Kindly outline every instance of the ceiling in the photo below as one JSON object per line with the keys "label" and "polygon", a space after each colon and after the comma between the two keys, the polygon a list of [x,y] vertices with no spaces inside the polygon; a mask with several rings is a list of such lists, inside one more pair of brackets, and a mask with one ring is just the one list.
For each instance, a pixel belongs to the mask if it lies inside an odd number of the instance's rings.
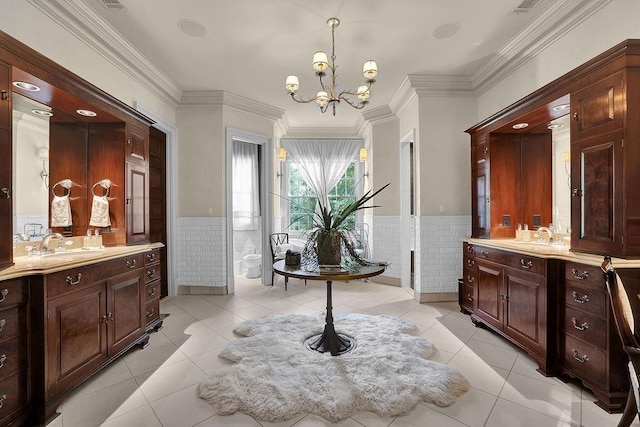
{"label": "ceiling", "polygon": [[[342,21],[335,34],[335,48],[338,86],[342,89],[355,89],[364,82],[362,66],[365,60],[375,59],[380,71],[371,91],[370,103],[364,110],[379,108],[389,104],[408,75],[426,75],[466,77],[471,81],[526,29],[537,24],[555,5],[553,0],[402,0],[394,1],[372,0],[326,0],[313,2],[302,0],[244,0],[222,1],[200,0],[82,0],[183,91],[223,90],[286,111],[284,118],[289,127],[354,127],[362,118],[362,111],[340,104],[335,118],[330,111],[322,115],[315,104],[297,104],[291,100],[284,86],[286,75],[297,74],[301,85],[299,94],[313,97],[320,87],[311,65],[312,54],[318,50],[331,51],[331,29],[326,23],[328,18],[337,17]],[[531,6],[526,13],[515,13],[516,7]]]}

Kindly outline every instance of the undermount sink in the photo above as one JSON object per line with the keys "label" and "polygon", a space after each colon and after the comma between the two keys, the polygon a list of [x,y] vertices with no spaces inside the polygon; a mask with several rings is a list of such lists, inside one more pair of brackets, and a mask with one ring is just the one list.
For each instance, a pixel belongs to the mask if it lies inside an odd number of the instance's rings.
{"label": "undermount sink", "polygon": [[89,248],[82,248],[66,249],[66,250],[47,253],[32,256],[36,257],[40,257],[45,258],[65,256],[76,256],[86,254],[92,254],[99,251],[101,251],[105,248],[93,247]]}

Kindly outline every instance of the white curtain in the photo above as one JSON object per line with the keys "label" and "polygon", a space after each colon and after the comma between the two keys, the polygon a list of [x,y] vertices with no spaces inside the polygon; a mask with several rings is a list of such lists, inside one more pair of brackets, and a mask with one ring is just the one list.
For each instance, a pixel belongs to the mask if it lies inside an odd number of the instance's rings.
{"label": "white curtain", "polygon": [[345,139],[284,139],[280,142],[287,151],[287,155],[290,161],[295,163],[306,182],[314,189],[319,199],[324,201],[323,205],[328,206],[328,194],[337,184],[351,163],[357,158],[363,140]]}
{"label": "white curtain", "polygon": [[258,145],[234,140],[232,161],[233,187],[232,205],[233,215],[233,230],[257,230],[260,214],[259,174]]}

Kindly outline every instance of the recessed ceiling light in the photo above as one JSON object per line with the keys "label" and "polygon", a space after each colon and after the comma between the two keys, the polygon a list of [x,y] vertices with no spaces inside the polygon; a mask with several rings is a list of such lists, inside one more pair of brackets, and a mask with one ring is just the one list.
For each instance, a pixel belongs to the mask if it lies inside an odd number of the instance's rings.
{"label": "recessed ceiling light", "polygon": [[31,112],[36,115],[47,117],[49,117],[53,116],[53,113],[51,111],[39,109],[32,109]]}
{"label": "recessed ceiling light", "polygon": [[17,87],[21,89],[33,92],[39,91],[42,89],[38,86],[27,82],[19,81],[15,81],[11,83]]}
{"label": "recessed ceiling light", "polygon": [[184,19],[179,21],[177,25],[179,29],[189,36],[196,37],[204,37],[207,33],[207,28],[198,22],[190,19]]}
{"label": "recessed ceiling light", "polygon": [[564,124],[560,123],[549,123],[547,127],[549,128],[547,129],[555,129],[560,128],[564,126]]}
{"label": "recessed ceiling light", "polygon": [[87,117],[93,117],[97,116],[97,113],[93,112],[95,111],[88,110],[80,109],[75,111],[80,115]]}
{"label": "recessed ceiling light", "polygon": [[553,111],[555,111],[557,112],[566,110],[570,108],[570,104],[561,104],[554,107],[553,106]]}
{"label": "recessed ceiling light", "polygon": [[527,127],[530,125],[527,123],[517,123],[512,126],[514,130],[515,129],[522,129]]}
{"label": "recessed ceiling light", "polygon": [[452,23],[447,23],[439,26],[434,30],[432,34],[434,38],[439,39],[446,39],[451,37],[458,32],[460,28],[460,24],[455,22],[450,22]]}

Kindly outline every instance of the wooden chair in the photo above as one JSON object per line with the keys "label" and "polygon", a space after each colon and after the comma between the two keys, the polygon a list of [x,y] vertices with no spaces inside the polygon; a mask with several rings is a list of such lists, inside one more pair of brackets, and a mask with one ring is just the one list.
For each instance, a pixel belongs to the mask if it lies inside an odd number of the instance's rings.
{"label": "wooden chair", "polygon": [[610,257],[606,257],[601,268],[606,274],[606,286],[611,304],[615,322],[622,342],[623,348],[629,359],[628,367],[631,383],[626,405],[622,416],[617,427],[628,427],[634,420],[637,415],[639,416],[640,400],[639,378],[640,370],[640,343],[639,339],[640,325],[640,273],[635,269],[623,269],[615,270],[612,265]]}
{"label": "wooden chair", "polygon": [[[284,259],[284,255],[279,255],[277,252],[277,247],[289,243],[289,238],[288,233],[274,233],[270,235],[270,242],[272,258],[272,264],[279,260]],[[275,272],[272,268],[272,277],[271,286],[273,286],[275,276]],[[285,291],[287,290],[288,278],[284,276],[285,282]]]}

